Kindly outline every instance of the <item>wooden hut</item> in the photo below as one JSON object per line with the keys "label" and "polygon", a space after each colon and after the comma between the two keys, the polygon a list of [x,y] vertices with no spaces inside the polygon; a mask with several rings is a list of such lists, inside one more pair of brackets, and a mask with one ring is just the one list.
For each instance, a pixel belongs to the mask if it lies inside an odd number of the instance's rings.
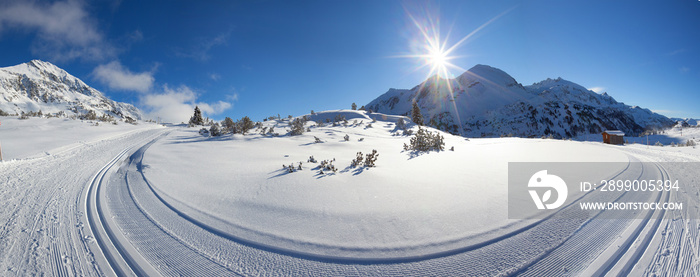
{"label": "wooden hut", "polygon": [[603,137],[603,142],[608,144],[623,145],[624,143],[624,132],[617,130],[607,130],[602,133]]}

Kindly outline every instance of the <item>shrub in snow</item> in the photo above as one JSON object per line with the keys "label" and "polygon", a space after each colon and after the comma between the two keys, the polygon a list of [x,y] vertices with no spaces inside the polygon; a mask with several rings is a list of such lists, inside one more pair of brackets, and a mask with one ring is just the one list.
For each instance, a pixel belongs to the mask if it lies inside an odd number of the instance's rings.
{"label": "shrub in snow", "polygon": [[323,141],[319,138],[315,136],[314,137],[315,141],[313,142],[318,143],[322,143]]}
{"label": "shrub in snow", "polygon": [[423,117],[419,107],[416,101],[414,101],[413,104],[411,112],[412,116],[412,121],[416,124],[421,126],[424,125]]}
{"label": "shrub in snow", "polygon": [[316,122],[316,126],[319,127],[324,127],[324,125],[323,121],[319,121],[321,120],[317,121]]}
{"label": "shrub in snow", "polygon": [[356,103],[353,102],[351,105],[351,109],[353,110],[357,110],[357,106]]}
{"label": "shrub in snow", "polygon": [[312,156],[310,156],[308,160],[307,161],[307,162],[312,163],[317,163],[317,160]]}
{"label": "shrub in snow", "polygon": [[369,167],[374,167],[375,165],[376,159],[377,161],[378,155],[377,150],[372,150],[372,153],[366,155],[364,162],[364,166]]}
{"label": "shrub in snow", "polygon": [[350,138],[348,134],[347,133],[344,137],[345,142],[346,141],[349,141]]}
{"label": "shrub in snow", "polygon": [[134,124],[134,125],[136,124],[136,120],[135,120],[132,118],[128,116],[125,117],[125,122],[129,124]]}
{"label": "shrub in snow", "polygon": [[311,109],[310,113],[311,115],[315,115],[316,114],[313,109],[312,111]]}
{"label": "shrub in snow", "polygon": [[356,167],[362,165],[366,167],[374,167],[378,156],[377,150],[372,150],[372,153],[364,155],[363,154],[362,152],[357,152],[356,157],[356,158],[351,161],[351,165],[352,167]]}
{"label": "shrub in snow", "polygon": [[325,174],[324,171],[333,172],[333,173],[337,172],[337,168],[333,165],[333,162],[335,159],[331,160],[323,160],[317,168],[319,168],[319,174]]}
{"label": "shrub in snow", "polygon": [[209,136],[209,130],[205,129],[207,128],[202,128],[199,130],[199,134],[205,136]]}
{"label": "shrub in snow", "polygon": [[217,123],[213,123],[215,124],[212,124],[209,130],[210,135],[216,137],[214,136],[218,136],[222,135],[222,133],[219,127],[219,124]]}
{"label": "shrub in snow", "polygon": [[204,124],[204,120],[201,113],[201,110],[196,105],[193,116],[190,118],[189,122],[189,126],[191,127]]}
{"label": "shrub in snow", "polygon": [[364,154],[363,156],[362,152],[357,152],[356,157],[356,158],[351,161],[351,165],[352,167],[356,167],[363,163],[364,159]]}
{"label": "shrub in snow", "polygon": [[663,147],[663,144],[658,141],[655,143],[655,146],[659,146]]}
{"label": "shrub in snow", "polygon": [[373,128],[372,123],[368,123],[366,128],[372,128],[372,126]]}
{"label": "shrub in snow", "polygon": [[8,116],[10,115],[1,109],[0,110],[0,116]]}
{"label": "shrub in snow", "polygon": [[359,110],[365,110],[365,106],[364,105],[360,107]]}
{"label": "shrub in snow", "polygon": [[222,123],[222,128],[224,133],[235,133],[235,124],[233,120],[229,117],[226,117]]}
{"label": "shrub in snow", "polygon": [[696,146],[696,144],[694,140],[689,140],[686,142],[686,146],[691,147],[691,146],[694,147]]}
{"label": "shrub in snow", "polygon": [[295,135],[299,135],[303,134],[305,130],[304,125],[306,121],[302,118],[296,118],[291,122],[291,126],[290,135],[294,136]]}
{"label": "shrub in snow", "polygon": [[251,129],[254,128],[254,124],[252,120],[247,116],[245,116],[239,120],[236,125],[236,128],[238,132],[244,135]]}
{"label": "shrub in snow", "polygon": [[453,145],[450,149],[450,151],[454,151],[454,147]]}
{"label": "shrub in snow", "polygon": [[364,141],[364,138],[359,138],[358,141],[360,142]]}
{"label": "shrub in snow", "polygon": [[93,110],[91,110],[85,114],[78,117],[82,120],[96,120],[97,118],[96,112]]}
{"label": "shrub in snow", "polygon": [[396,123],[396,127],[399,129],[404,130],[406,129],[406,125],[404,120],[402,119],[404,118],[400,118]]}
{"label": "shrub in snow", "polygon": [[19,118],[20,120],[24,120],[29,119],[29,116],[23,111],[22,111],[20,116]]}
{"label": "shrub in snow", "polygon": [[444,137],[437,132],[433,133],[429,132],[424,129],[419,127],[419,129],[415,136],[410,139],[410,145],[404,144],[403,148],[407,151],[410,150],[423,151],[427,151],[434,150],[439,151],[444,150]]}
{"label": "shrub in snow", "polygon": [[337,123],[344,122],[346,125],[347,123],[347,122],[346,118],[342,115],[338,114],[339,115],[336,115],[333,122],[335,127]]}
{"label": "shrub in snow", "polygon": [[673,142],[671,142],[670,145],[672,147],[676,147],[676,144]]}
{"label": "shrub in snow", "polygon": [[413,135],[413,130],[409,130],[411,129],[407,130],[404,130],[403,133],[404,136],[409,136]]}

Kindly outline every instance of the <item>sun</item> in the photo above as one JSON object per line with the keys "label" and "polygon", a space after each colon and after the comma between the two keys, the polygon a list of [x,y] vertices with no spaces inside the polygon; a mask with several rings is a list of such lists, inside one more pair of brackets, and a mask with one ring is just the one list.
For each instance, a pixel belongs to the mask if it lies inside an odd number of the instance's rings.
{"label": "sun", "polygon": [[448,57],[447,53],[439,47],[430,47],[426,56],[426,60],[431,66],[433,70],[438,70],[438,74],[441,69],[445,68],[451,63],[447,62],[452,58]]}

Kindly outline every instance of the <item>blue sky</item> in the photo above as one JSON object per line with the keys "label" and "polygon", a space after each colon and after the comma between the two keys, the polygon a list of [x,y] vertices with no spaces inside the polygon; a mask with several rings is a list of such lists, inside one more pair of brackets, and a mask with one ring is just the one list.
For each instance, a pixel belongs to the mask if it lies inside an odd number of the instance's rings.
{"label": "blue sky", "polygon": [[[447,45],[452,45],[492,19],[497,18],[460,44],[452,54],[459,57],[450,62],[464,69],[480,64],[487,64],[503,70],[525,85],[548,78],[561,77],[598,91],[606,91],[619,101],[648,108],[673,117],[700,117],[700,1],[688,0],[655,1],[312,1],[67,1],[2,1],[0,7],[0,66],[9,66],[35,59],[50,61],[116,100],[132,103],[153,116],[160,116],[173,121],[184,121],[190,116],[193,105],[198,105],[212,118],[251,116],[256,121],[272,115],[301,115],[313,110],[348,108],[353,101],[362,106],[391,88],[410,88],[425,80],[429,68],[418,68],[422,61],[401,56],[416,54],[416,47],[426,43],[408,15],[412,15],[420,22],[434,22]],[[454,76],[463,73],[452,69]]]}

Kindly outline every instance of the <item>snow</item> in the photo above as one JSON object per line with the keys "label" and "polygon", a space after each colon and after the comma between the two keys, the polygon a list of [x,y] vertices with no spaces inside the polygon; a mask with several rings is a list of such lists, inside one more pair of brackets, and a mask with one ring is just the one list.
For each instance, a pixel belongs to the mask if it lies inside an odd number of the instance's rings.
{"label": "snow", "polygon": [[71,75],[64,70],[48,62],[37,60],[33,60],[29,62],[13,66],[0,68],[0,110],[10,114],[21,114],[21,112],[36,112],[41,111],[45,114],[63,112],[67,115],[72,115],[76,113],[83,114],[93,109],[99,116],[106,114],[119,118],[124,118],[128,116],[134,119],[141,119],[142,115],[140,111],[131,104],[116,102],[109,99],[100,92],[86,84],[81,80]]}
{"label": "snow", "polygon": [[625,133],[621,131],[617,130],[607,130],[603,132],[609,134],[611,135],[622,136],[626,135],[625,134]]}
{"label": "snow", "polygon": [[[528,138],[465,138],[444,133],[446,151],[422,153],[404,151],[402,145],[411,139],[394,126],[401,117],[361,111],[339,110],[308,114],[310,131],[298,136],[285,135],[290,119],[263,121],[263,127],[274,127],[280,136],[261,135],[254,129],[248,135],[201,136],[196,128],[143,123],[111,125],[61,119],[0,117],[0,140],[6,162],[0,163],[0,196],[5,203],[0,208],[0,275],[102,276],[116,274],[179,275],[384,276],[527,275],[531,276],[609,274],[652,275],[694,275],[700,272],[697,252],[700,211],[698,168],[700,149],[689,147],[650,146],[632,142],[622,146],[601,144],[599,134],[587,141]],[[639,168],[622,169],[611,163],[596,173],[603,176],[620,173],[647,178],[678,178],[685,184],[682,191],[658,195],[684,201],[690,206],[688,210],[668,212],[660,219],[651,216],[636,220],[584,218],[507,219],[508,162],[650,162]],[[672,141],[695,140],[700,137],[699,128],[670,129],[651,138]],[[377,167],[349,167],[357,152],[367,153],[378,149]],[[306,162],[312,154],[317,161],[333,159],[339,172],[319,174],[316,163]],[[317,121],[333,120],[338,114],[347,118],[348,124],[317,126]],[[281,166],[301,162],[304,170],[288,173]],[[405,118],[409,128],[418,128]],[[315,136],[324,142],[314,143]]]}

